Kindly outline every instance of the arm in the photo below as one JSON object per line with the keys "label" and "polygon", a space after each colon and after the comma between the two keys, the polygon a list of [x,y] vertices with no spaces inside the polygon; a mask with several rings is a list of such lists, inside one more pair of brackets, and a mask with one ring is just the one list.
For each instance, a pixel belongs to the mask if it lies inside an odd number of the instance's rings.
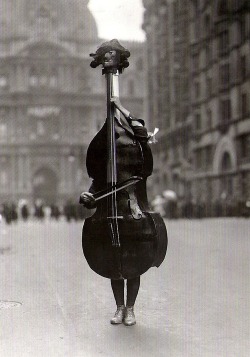
{"label": "arm", "polygon": [[94,182],[93,181],[90,187],[89,192],[82,192],[80,196],[79,203],[83,205],[85,207],[89,209],[95,208],[96,206],[96,201],[93,195],[95,192]]}
{"label": "arm", "polygon": [[92,193],[88,192],[82,192],[80,196],[79,203],[83,205],[85,207],[89,209],[95,208],[96,206],[96,202],[95,198],[94,198]]}
{"label": "arm", "polygon": [[134,118],[131,114],[127,109],[123,107],[120,101],[119,97],[115,97],[115,96],[111,98],[111,102],[114,103],[115,107],[125,116],[131,126],[141,126],[143,127],[144,122],[140,119],[138,119]]}
{"label": "arm", "polygon": [[115,107],[127,118],[129,118],[130,114],[130,113],[127,109],[123,107],[120,101],[119,97],[113,96],[110,100],[113,104],[114,102]]}

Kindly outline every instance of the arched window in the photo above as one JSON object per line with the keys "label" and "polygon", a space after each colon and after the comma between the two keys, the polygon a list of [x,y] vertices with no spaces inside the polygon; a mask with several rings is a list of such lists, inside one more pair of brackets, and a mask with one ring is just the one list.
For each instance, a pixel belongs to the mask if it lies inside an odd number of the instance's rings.
{"label": "arched window", "polygon": [[227,151],[223,155],[221,162],[221,171],[223,175],[221,181],[221,191],[224,197],[226,198],[232,196],[233,192],[233,179],[230,173],[230,171],[232,168],[232,163],[230,155]]}
{"label": "arched window", "polygon": [[230,156],[228,152],[225,152],[223,155],[221,163],[221,171],[223,172],[227,172],[231,169],[232,165],[231,164],[231,160]]}

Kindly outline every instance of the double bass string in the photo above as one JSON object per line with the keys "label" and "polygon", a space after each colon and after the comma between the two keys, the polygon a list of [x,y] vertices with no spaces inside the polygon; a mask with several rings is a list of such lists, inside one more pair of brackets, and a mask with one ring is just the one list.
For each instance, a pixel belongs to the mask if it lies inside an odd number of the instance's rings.
{"label": "double bass string", "polygon": [[113,92],[113,74],[108,72],[107,77],[107,99],[108,117],[110,129],[110,136],[108,141],[109,149],[109,155],[108,170],[110,177],[107,179],[110,185],[111,195],[108,201],[108,206],[109,224],[111,232],[112,246],[120,246],[119,234],[117,216],[117,210],[116,191],[114,188],[117,182],[116,154],[115,137],[115,130],[114,111],[111,107],[111,101],[110,103],[111,96]]}
{"label": "double bass string", "polygon": [[[117,215],[118,217],[117,208],[117,197],[116,190],[113,188],[116,186],[117,182],[117,172],[116,157],[116,153],[115,132],[115,123],[114,112],[114,108],[112,108],[112,139],[113,159],[113,163],[112,168],[113,172],[112,177],[112,187],[113,195],[112,193],[113,198],[114,220],[115,235],[116,241],[115,240],[115,245],[119,247],[120,245],[119,233]],[[111,93],[114,95],[115,88],[114,83],[115,75],[111,74],[112,81],[111,82]]]}

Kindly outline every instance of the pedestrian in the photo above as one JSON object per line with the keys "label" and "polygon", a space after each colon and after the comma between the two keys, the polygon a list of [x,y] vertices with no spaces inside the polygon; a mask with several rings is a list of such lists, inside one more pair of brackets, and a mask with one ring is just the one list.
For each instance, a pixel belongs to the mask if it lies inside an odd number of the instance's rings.
{"label": "pedestrian", "polygon": [[26,221],[27,221],[29,216],[29,212],[28,205],[27,204],[23,204],[21,208],[21,215],[23,220]]}
{"label": "pedestrian", "polygon": [[58,206],[59,205],[53,204],[50,206],[51,212],[51,218],[55,218],[53,219],[58,220],[60,216],[60,210]]}
{"label": "pedestrian", "polygon": [[[147,216],[142,213],[148,209],[146,189],[146,179],[153,171],[153,160],[151,150],[148,144],[149,136],[143,120],[133,117],[128,110],[123,107],[118,97],[114,95],[110,100],[110,105],[121,113],[122,118],[115,111],[114,126],[115,135],[111,139],[111,144],[107,143],[108,131],[108,125],[107,121],[91,142],[88,149],[86,163],[89,176],[94,180],[88,192],[83,192],[80,197],[80,202],[87,208],[92,209],[97,207],[95,218],[86,220],[83,230],[83,248],[85,256],[91,268],[102,276],[110,278],[111,286],[116,304],[116,312],[110,322],[114,325],[123,323],[127,326],[133,326],[136,322],[134,308],[140,286],[140,271],[138,266],[144,264],[142,257],[147,261],[153,253],[153,247],[146,239],[143,243],[135,240],[141,238],[143,229],[137,231],[133,228],[147,223]],[[141,176],[142,180],[129,189],[123,190],[117,194],[117,206],[111,204],[114,210],[113,217],[105,217],[105,210],[107,201],[96,201],[94,195],[105,187],[107,180],[106,174],[110,168],[107,151],[107,147],[113,149],[113,144],[116,149],[116,166],[111,166],[112,172],[117,171],[117,182],[123,182],[127,176]],[[116,241],[117,237],[116,224],[112,225],[115,212],[114,206],[117,208],[118,217],[121,213],[124,220],[120,223],[126,225],[126,219],[129,223],[130,232],[126,232],[131,240],[121,238],[121,243]],[[110,50],[106,53],[104,48],[98,48],[105,52],[104,69],[112,62],[117,54],[115,50]],[[125,287],[127,291],[126,304],[124,291]],[[145,225],[148,229],[147,234],[151,227]],[[109,42],[103,45],[109,47]],[[110,222],[107,227],[106,221]],[[121,225],[118,230],[122,231]],[[95,219],[97,222],[95,227]],[[108,244],[106,242],[106,235]]]}
{"label": "pedestrian", "polygon": [[15,203],[13,201],[10,206],[11,217],[11,221],[16,222],[17,222],[18,218],[17,207]]}
{"label": "pedestrian", "polygon": [[166,215],[165,208],[166,200],[162,195],[158,194],[154,199],[151,204],[152,204],[154,211],[159,213],[164,217]]}
{"label": "pedestrian", "polygon": [[35,211],[34,216],[40,220],[43,220],[45,215],[44,210],[44,205],[41,199],[37,199],[35,203]]}

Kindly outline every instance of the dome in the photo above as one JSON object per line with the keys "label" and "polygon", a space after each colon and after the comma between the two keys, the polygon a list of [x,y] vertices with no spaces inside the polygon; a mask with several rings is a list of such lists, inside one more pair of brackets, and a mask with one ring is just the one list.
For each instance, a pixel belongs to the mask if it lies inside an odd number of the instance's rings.
{"label": "dome", "polygon": [[83,42],[96,40],[98,36],[96,23],[93,16],[87,6],[90,0],[5,0],[1,0],[0,7],[0,38],[33,38],[37,36],[50,34],[52,36],[62,40],[79,41]]}

